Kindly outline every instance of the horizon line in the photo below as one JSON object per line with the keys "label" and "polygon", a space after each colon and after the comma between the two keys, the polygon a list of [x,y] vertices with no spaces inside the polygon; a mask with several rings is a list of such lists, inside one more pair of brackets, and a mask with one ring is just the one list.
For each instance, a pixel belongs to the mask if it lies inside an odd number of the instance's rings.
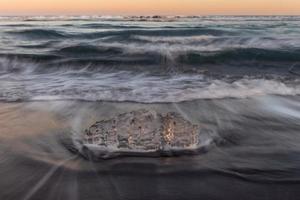
{"label": "horizon line", "polygon": [[142,16],[149,17],[153,16],[166,17],[196,17],[215,16],[231,16],[235,17],[242,16],[300,16],[300,14],[209,14],[199,15],[187,14],[189,15],[183,14],[136,14],[0,14],[0,17],[23,17],[42,16],[68,16],[72,17],[81,16],[96,16],[100,17],[101,16],[106,17],[104,16],[119,17],[117,16],[132,17]]}

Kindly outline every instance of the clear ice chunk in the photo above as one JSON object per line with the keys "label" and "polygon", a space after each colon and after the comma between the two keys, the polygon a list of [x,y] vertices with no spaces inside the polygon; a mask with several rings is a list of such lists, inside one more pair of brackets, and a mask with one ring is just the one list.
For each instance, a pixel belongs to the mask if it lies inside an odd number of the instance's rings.
{"label": "clear ice chunk", "polygon": [[97,157],[107,158],[122,155],[140,155],[152,153],[157,154],[161,154],[173,151],[188,150],[194,150],[198,149],[205,144],[211,143],[212,139],[209,137],[200,137],[202,133],[200,125],[196,125],[185,119],[179,114],[174,112],[163,115],[151,110],[146,110],[143,109],[122,114],[121,114],[111,119],[97,122],[85,131],[83,138],[83,153],[87,156],[87,151]]}

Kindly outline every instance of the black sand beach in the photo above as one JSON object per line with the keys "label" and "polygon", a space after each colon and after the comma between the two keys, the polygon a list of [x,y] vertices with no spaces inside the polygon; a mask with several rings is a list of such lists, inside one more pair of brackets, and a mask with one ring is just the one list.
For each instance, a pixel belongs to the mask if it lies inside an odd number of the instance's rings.
{"label": "black sand beach", "polygon": [[[247,99],[205,100],[186,102],[175,104],[150,104],[95,102],[58,101],[18,103],[1,103],[1,138],[0,146],[1,150],[0,169],[1,176],[0,185],[1,189],[0,198],[13,200],[22,199],[95,199],[148,199],[261,199],[298,199],[299,191],[299,161],[298,156],[299,150],[299,110],[298,97],[290,98],[274,96]],[[93,162],[85,159],[78,154],[70,152],[66,146],[66,141],[71,138],[74,133],[80,132],[96,120],[117,114],[142,108],[151,109],[161,112],[173,111],[187,113],[185,117],[216,130],[224,142],[198,155],[184,155],[176,157],[146,158],[138,157],[122,158]]]}

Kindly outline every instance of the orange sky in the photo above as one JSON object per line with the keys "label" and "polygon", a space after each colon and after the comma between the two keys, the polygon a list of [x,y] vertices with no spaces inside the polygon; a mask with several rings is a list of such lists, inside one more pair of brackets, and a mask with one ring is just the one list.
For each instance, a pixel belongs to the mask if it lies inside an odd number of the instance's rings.
{"label": "orange sky", "polygon": [[261,14],[265,15],[276,14],[283,14],[300,15],[300,0],[0,0],[0,15],[11,14],[118,14],[122,15],[131,14],[179,14],[196,15],[219,14],[239,15],[246,14]]}

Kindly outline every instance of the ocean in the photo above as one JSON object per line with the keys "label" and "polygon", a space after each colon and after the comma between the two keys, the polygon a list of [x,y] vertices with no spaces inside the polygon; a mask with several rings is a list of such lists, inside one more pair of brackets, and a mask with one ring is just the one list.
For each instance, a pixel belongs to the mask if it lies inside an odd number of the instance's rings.
{"label": "ocean", "polygon": [[[130,199],[134,200],[173,199],[217,199],[265,199],[280,200],[299,199],[300,193],[300,102],[300,16],[14,16],[1,16],[0,22],[0,200],[59,200]],[[76,143],[85,130],[98,121],[112,119],[117,116],[141,109],[153,111],[160,113],[179,113],[185,120],[211,131],[213,136],[207,134],[203,140],[211,141],[217,138],[217,142],[207,143],[205,149],[189,154],[180,151],[159,156],[123,156],[106,159],[91,160],[84,156]],[[134,147],[130,152],[139,152]]]}

